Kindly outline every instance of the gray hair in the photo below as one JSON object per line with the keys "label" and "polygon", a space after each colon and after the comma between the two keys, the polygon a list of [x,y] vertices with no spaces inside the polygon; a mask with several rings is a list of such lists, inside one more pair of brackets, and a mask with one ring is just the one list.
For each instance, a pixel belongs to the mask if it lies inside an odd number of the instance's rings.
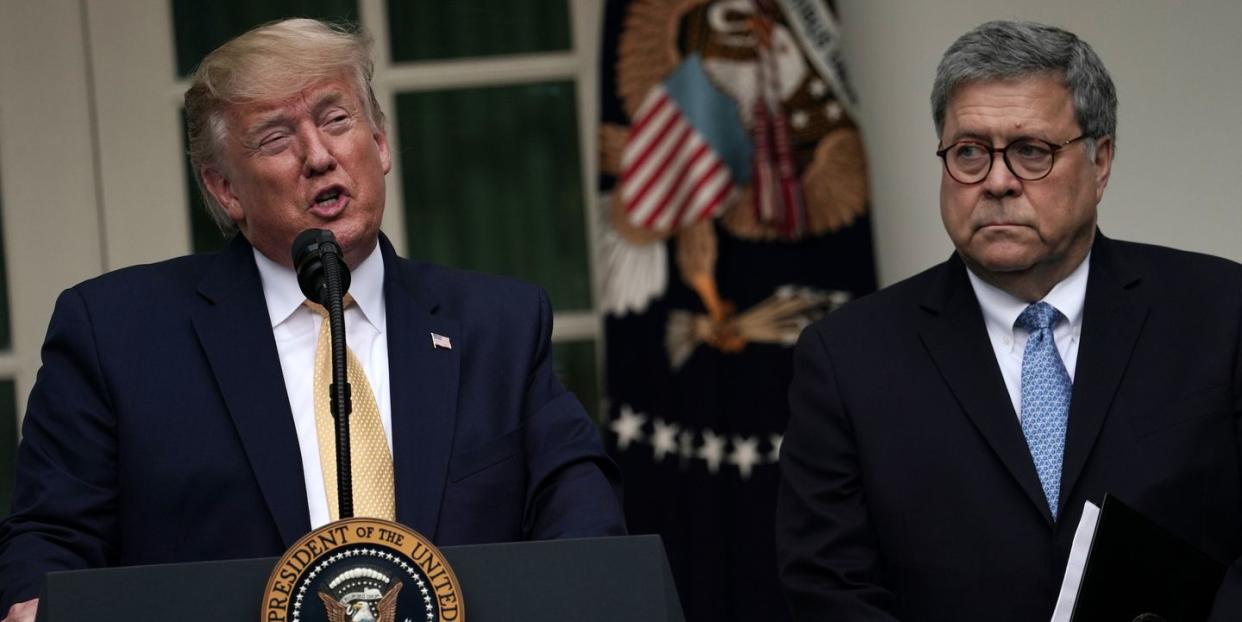
{"label": "gray hair", "polygon": [[[1112,79],[1091,46],[1072,33],[1056,27],[1032,22],[1012,21],[991,21],[981,25],[957,39],[946,51],[938,67],[931,95],[932,110],[937,137],[942,135],[948,102],[959,87],[970,83],[1019,79],[1039,74],[1051,74],[1061,77],[1072,99],[1076,119],[1082,133],[1092,139],[1107,136],[1113,137],[1115,145],[1117,97]],[[1094,153],[1094,140],[1085,141],[1089,152]]]}
{"label": "gray hair", "polygon": [[382,128],[386,120],[370,84],[373,72],[373,63],[370,56],[372,39],[364,30],[310,19],[288,19],[259,26],[227,42],[206,56],[196,70],[184,97],[190,161],[194,177],[211,217],[225,235],[236,232],[236,225],[205,187],[202,180],[203,167],[222,164],[219,160],[228,132],[226,114],[229,106],[256,101],[285,99],[321,80],[344,77],[351,80],[373,127]]}

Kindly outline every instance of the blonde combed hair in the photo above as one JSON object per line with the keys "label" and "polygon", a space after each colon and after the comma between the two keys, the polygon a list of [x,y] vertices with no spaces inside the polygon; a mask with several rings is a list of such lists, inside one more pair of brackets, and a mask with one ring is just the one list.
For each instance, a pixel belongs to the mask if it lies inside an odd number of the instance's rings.
{"label": "blonde combed hair", "polygon": [[370,84],[373,72],[371,56],[372,37],[362,29],[310,19],[298,18],[272,22],[255,28],[229,41],[207,55],[197,68],[184,98],[190,159],[195,180],[210,214],[225,235],[236,232],[236,225],[203,185],[201,172],[205,166],[217,164],[228,133],[226,113],[230,106],[249,102],[286,99],[318,81],[343,77],[354,81],[355,91],[362,99],[368,118],[375,128],[384,128],[385,118]]}

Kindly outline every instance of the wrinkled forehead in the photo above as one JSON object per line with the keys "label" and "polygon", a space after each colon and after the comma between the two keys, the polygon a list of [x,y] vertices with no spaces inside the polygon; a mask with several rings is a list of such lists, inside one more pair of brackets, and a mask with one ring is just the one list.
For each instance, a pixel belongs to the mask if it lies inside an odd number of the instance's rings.
{"label": "wrinkled forehead", "polygon": [[337,106],[359,113],[364,109],[363,101],[352,81],[343,77],[333,77],[301,83],[295,88],[268,91],[243,100],[227,102],[223,110],[231,133],[245,132],[257,125],[267,124],[274,120],[289,119],[301,115],[314,115],[326,108]]}
{"label": "wrinkled forehead", "polygon": [[1032,124],[1054,126],[1076,122],[1073,101],[1062,76],[1055,73],[1036,73],[1017,77],[966,81],[956,86],[948,98],[943,130],[948,135],[952,128],[967,120],[991,124],[1020,126]]}

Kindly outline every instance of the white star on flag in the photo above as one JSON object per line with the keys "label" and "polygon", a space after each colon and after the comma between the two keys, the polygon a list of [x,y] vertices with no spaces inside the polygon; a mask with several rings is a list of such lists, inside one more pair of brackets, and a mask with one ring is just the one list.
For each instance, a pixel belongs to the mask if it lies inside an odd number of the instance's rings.
{"label": "white star on flag", "polygon": [[694,457],[694,440],[695,436],[693,432],[689,430],[684,430],[678,435],[679,447],[679,453],[683,460],[688,460]]}
{"label": "white star on flag", "polygon": [[677,442],[677,436],[680,429],[679,425],[671,422],[667,423],[659,418],[654,419],[654,434],[652,440],[655,461],[659,463],[667,454],[676,454],[678,449]]}
{"label": "white star on flag", "polygon": [[754,437],[733,436],[733,443],[734,449],[728,458],[728,462],[738,468],[742,478],[749,479],[755,465],[763,459],[758,451],[759,439]]}
{"label": "white star on flag", "polygon": [[707,464],[709,472],[715,474],[719,469],[720,465],[724,458],[724,452],[727,439],[723,436],[718,435],[709,428],[704,428],[703,433],[703,446],[698,450],[697,457],[704,460]]}
{"label": "white star on flag", "polygon": [[611,423],[610,427],[617,436],[617,445],[619,449],[624,450],[633,442],[641,442],[643,438],[642,428],[646,421],[646,416],[635,412],[627,406],[622,406],[620,416]]}

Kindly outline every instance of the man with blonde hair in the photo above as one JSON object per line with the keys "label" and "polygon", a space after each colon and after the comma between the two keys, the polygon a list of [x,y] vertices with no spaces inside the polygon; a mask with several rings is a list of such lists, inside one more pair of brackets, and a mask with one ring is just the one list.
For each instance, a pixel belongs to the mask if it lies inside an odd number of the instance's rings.
{"label": "man with blonde hair", "polygon": [[380,231],[391,158],[382,112],[371,88],[370,40],[365,34],[301,18],[261,26],[223,45],[203,60],[185,97],[193,170],[213,216],[234,239],[224,251],[120,270],[66,289],[56,304],[23,427],[12,514],[0,524],[0,606],[10,620],[32,620],[44,574],[54,570],[278,555],[309,530],[336,518],[334,440],[314,375],[323,319],[304,300],[289,256],[293,238],[308,227],[332,230],[353,276],[346,318],[351,360],[366,376],[353,384],[353,476],[357,514],[398,520],[442,545],[624,533],[617,470],[602,451],[595,428],[578,402],[555,378],[550,350],[551,312],[545,292],[528,284],[401,259]]}

